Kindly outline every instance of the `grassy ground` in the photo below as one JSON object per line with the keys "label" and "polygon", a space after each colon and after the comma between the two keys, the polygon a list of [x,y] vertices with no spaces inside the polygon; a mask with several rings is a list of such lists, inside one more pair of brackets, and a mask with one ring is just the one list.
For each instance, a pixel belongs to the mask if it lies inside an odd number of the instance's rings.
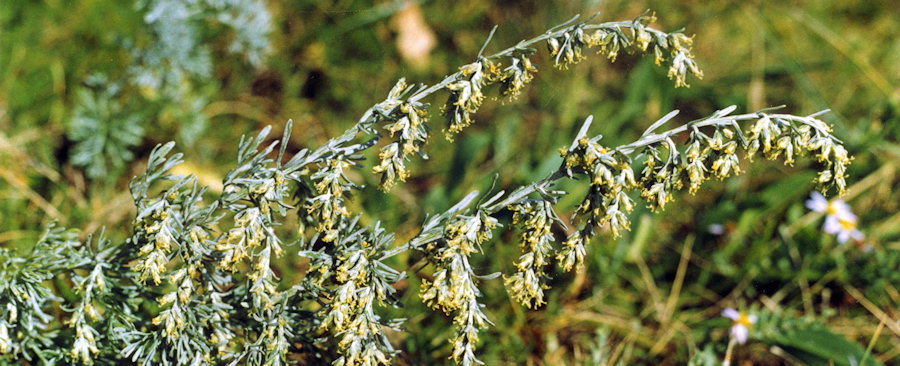
{"label": "grassy ground", "polygon": [[[624,55],[615,64],[594,56],[568,70],[555,70],[545,53],[536,57],[540,70],[533,85],[514,102],[486,101],[473,126],[453,143],[435,137],[425,149],[432,159],[412,163],[413,176],[388,194],[376,190],[377,178],[363,170],[351,178],[366,185],[356,203],[368,221],[381,220],[402,239],[414,236],[425,214],[441,211],[473,189],[487,190],[496,175],[498,187],[512,187],[535,180],[560,163],[556,150],[568,143],[587,114],[595,116],[593,134],[604,134],[607,146],[633,141],[653,121],[675,108],[684,122],[733,104],[742,112],[785,103],[788,113],[809,114],[826,108],[833,111],[824,116],[854,156],[846,199],[858,216],[870,250],[839,243],[821,232],[822,218],[802,206],[812,189],[814,161],[800,160],[792,167],[761,161],[746,166],[746,175],[709,185],[695,195],[681,194],[672,208],[658,215],[641,208],[632,213],[633,230],[617,240],[603,234],[589,246],[587,269],[575,275],[555,273],[547,306],[529,311],[509,300],[500,280],[484,281],[487,312],[496,325],[482,337],[481,358],[488,364],[684,364],[691,356],[724,355],[730,322],[718,315],[726,307],[749,309],[761,316],[748,344],[735,348],[736,364],[817,363],[812,356],[843,347],[866,349],[870,359],[886,364],[900,363],[900,240],[898,177],[900,118],[900,24],[889,2],[867,1],[742,2],[592,1],[559,3],[462,1],[421,3],[423,25],[435,35],[436,47],[418,62],[399,52],[401,3],[387,1],[273,2],[272,52],[258,69],[226,54],[227,38],[207,35],[216,61],[210,77],[193,89],[209,101],[202,109],[211,126],[178,148],[187,155],[185,170],[214,185],[233,162],[238,136],[294,119],[294,147],[317,146],[350,126],[402,76],[413,82],[433,83],[474,58],[493,24],[500,26],[488,50],[498,50],[538,34],[576,14],[600,13],[598,20],[631,19],[649,8],[658,14],[657,28],[695,34],[695,55],[706,77],[676,90],[650,59]],[[164,109],[153,115],[143,142],[133,149],[136,160],[105,178],[91,179],[69,161],[73,143],[66,133],[79,90],[91,73],[122,74],[128,58],[119,38],[142,38],[141,17],[130,4],[96,0],[76,2],[48,1],[0,4],[0,246],[25,247],[34,242],[43,225],[52,221],[91,232],[105,226],[113,238],[123,239],[133,214],[127,185],[155,144],[182,137],[177,113]],[[395,345],[404,352],[396,364],[426,364],[446,362],[450,320],[423,307],[415,290],[427,267],[402,283],[408,334],[394,334]],[[475,263],[480,272],[509,271],[517,254],[513,233],[503,233]],[[567,217],[585,187],[572,183],[562,187],[574,193],[560,204],[561,216]],[[856,346],[815,340],[820,328],[843,336]],[[300,263],[279,263],[287,282]],[[400,258],[411,265],[420,258]]]}

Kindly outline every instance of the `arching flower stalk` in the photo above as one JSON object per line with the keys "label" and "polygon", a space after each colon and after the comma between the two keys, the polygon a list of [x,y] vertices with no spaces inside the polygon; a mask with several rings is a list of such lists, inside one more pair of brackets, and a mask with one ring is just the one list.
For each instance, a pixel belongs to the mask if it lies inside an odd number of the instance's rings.
{"label": "arching flower stalk", "polygon": [[[583,258],[583,244],[594,234],[591,228],[607,224],[614,237],[631,226],[627,215],[633,208],[633,203],[626,193],[630,190],[639,190],[652,209],[661,210],[673,197],[672,193],[683,188],[687,182],[691,191],[696,191],[704,181],[714,176],[723,179],[741,172],[737,149],[746,149],[746,156],[751,157],[756,146],[762,146],[768,158],[775,159],[784,151],[785,164],[793,164],[793,154],[815,154],[824,168],[816,180],[822,190],[833,188],[843,195],[845,169],[850,160],[840,142],[829,133],[830,129],[824,122],[815,118],[818,114],[803,117],[783,114],[768,114],[763,111],[741,115],[728,115],[734,110],[733,106],[716,112],[711,116],[659,134],[652,132],[674,116],[674,112],[662,118],[649,128],[637,142],[611,149],[599,145],[600,136],[590,139],[584,137],[590,122],[589,118],[571,146],[562,152],[564,157],[563,170],[571,178],[573,173],[586,175],[591,183],[589,190],[574,216],[585,224],[583,229],[569,237],[557,257],[566,269]],[[775,136],[769,135],[769,139],[780,139],[784,144],[766,144],[766,136],[755,131],[760,124],[764,125],[774,120],[783,126]],[[639,185],[630,164],[635,156],[643,158],[642,178]],[[678,147],[672,137],[688,131],[690,135],[686,149]],[[756,121],[752,127],[743,132],[738,122]],[[712,128],[712,137],[702,130]],[[836,177],[830,180],[822,180],[822,176]],[[659,157],[665,152],[668,157],[664,160]]]}
{"label": "arching flower stalk", "polygon": [[[777,120],[791,128],[781,129],[778,137],[800,142],[792,145],[794,153],[815,154],[823,164],[825,171],[837,176],[835,170],[844,169],[850,158],[834,151],[843,151],[840,141],[830,135],[827,125],[813,115],[770,114],[765,111],[732,116],[733,106],[709,116],[660,133],[653,132],[678,114],[674,111],[657,121],[635,142],[613,148],[600,145],[601,136],[586,137],[592,119],[588,118],[570,147],[561,150],[564,159],[559,169],[540,181],[514,190],[507,195],[501,191],[478,207],[474,215],[443,215],[430,218],[419,235],[388,255],[396,254],[408,248],[423,250],[437,267],[432,279],[422,281],[421,296],[426,305],[452,315],[457,327],[457,336],[453,341],[453,357],[461,364],[477,363],[474,351],[478,331],[490,323],[478,302],[478,277],[469,264],[469,258],[491,238],[491,228],[498,225],[494,215],[506,208],[513,209],[515,222],[524,222],[525,230],[522,236],[526,253],[516,263],[517,272],[505,280],[511,295],[526,306],[540,306],[545,288],[539,280],[544,263],[549,258],[550,226],[555,219],[548,197],[553,201],[566,192],[551,190],[558,179],[585,177],[589,184],[588,192],[572,216],[582,223],[582,228],[572,233],[556,252],[555,258],[563,269],[568,270],[581,266],[586,254],[585,246],[601,227],[607,226],[614,236],[631,227],[628,215],[635,205],[626,193],[637,190],[652,209],[661,210],[687,182],[694,189],[713,176],[724,178],[741,172],[736,150],[743,147],[749,157],[754,146],[764,145],[761,136],[741,129],[740,122],[767,120]],[[675,143],[675,136],[689,132],[691,136],[684,148]],[[642,164],[643,178],[638,182],[632,164]],[[840,193],[843,185],[827,181],[820,189],[834,188]],[[454,207],[458,210],[473,200],[473,192]],[[771,145],[767,151],[774,158],[777,145]],[[691,170],[713,173],[709,175],[692,174]],[[829,146],[831,153],[823,154],[821,146]],[[532,195],[540,197],[536,202]]]}
{"label": "arching flower stalk", "polygon": [[[564,68],[585,58],[585,50],[594,47],[613,62],[621,51],[642,54],[653,53],[657,65],[665,63],[669,68],[669,77],[675,81],[677,86],[686,86],[687,75],[703,77],[691,53],[691,39],[680,32],[666,33],[647,26],[656,20],[653,15],[644,14],[631,21],[589,24],[593,17],[579,21],[577,16],[536,37],[522,41],[513,46],[491,55],[482,55],[492,37],[492,32],[475,61],[459,68],[457,72],[447,76],[439,83],[430,86],[420,85],[414,88],[401,79],[394,87],[386,100],[370,108],[350,131],[361,131],[380,136],[374,124],[385,122],[393,140],[382,147],[378,163],[372,170],[381,176],[381,189],[389,189],[398,179],[403,181],[409,174],[405,164],[411,152],[427,158],[420,150],[428,139],[428,128],[424,117],[428,115],[428,105],[419,102],[428,96],[445,89],[450,95],[441,108],[447,122],[446,137],[452,141],[452,137],[474,122],[473,115],[482,105],[489,85],[499,83],[499,95],[515,98],[533,78],[538,69],[530,57],[537,51],[533,47],[544,41],[556,67]],[[343,140],[346,134],[337,139]]]}

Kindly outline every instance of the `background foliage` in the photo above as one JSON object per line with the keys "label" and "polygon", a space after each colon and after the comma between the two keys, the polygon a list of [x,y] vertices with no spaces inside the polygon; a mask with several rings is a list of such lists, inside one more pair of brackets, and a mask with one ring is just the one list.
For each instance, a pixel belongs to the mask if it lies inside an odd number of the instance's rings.
{"label": "background foliage", "polygon": [[[607,146],[633,141],[653,121],[674,108],[687,120],[735,103],[740,112],[785,103],[793,114],[809,114],[829,107],[833,112],[824,116],[854,156],[847,200],[859,216],[870,252],[820,233],[821,218],[802,207],[812,187],[813,162],[800,160],[793,168],[763,161],[748,166],[748,173],[682,197],[675,208],[654,216],[641,207],[632,212],[633,229],[618,239],[603,234],[588,247],[587,269],[575,275],[556,274],[546,306],[530,311],[509,300],[500,280],[484,281],[486,312],[496,325],[482,335],[481,358],[489,364],[635,362],[678,364],[724,353],[729,323],[718,314],[726,306],[751,309],[763,316],[751,343],[736,350],[735,359],[773,365],[786,358],[815,364],[822,350],[843,347],[816,342],[812,334],[825,328],[872,352],[870,358],[889,364],[899,360],[900,217],[897,213],[900,108],[900,27],[889,2],[863,1],[736,2],[588,1],[548,5],[543,2],[423,2],[415,12],[399,1],[266,2],[270,21],[230,19],[216,6],[186,12],[181,43],[162,42],[174,26],[159,26],[148,14],[166,1],[3,1],[0,16],[0,246],[25,251],[37,242],[49,222],[91,233],[104,227],[111,240],[124,240],[135,214],[127,188],[128,179],[142,171],[151,147],[175,139],[187,158],[179,173],[193,173],[214,189],[233,162],[239,136],[294,119],[291,149],[318,146],[350,126],[399,79],[430,83],[472,61],[493,24],[500,26],[490,46],[500,48],[539,33],[577,13],[600,11],[602,20],[631,19],[650,8],[658,14],[657,28],[696,34],[694,52],[706,77],[677,90],[650,58],[622,55],[615,64],[595,56],[562,72],[542,53],[535,58],[540,68],[533,85],[512,102],[487,102],[475,117],[476,124],[451,143],[435,137],[424,149],[432,158],[411,162],[412,176],[387,194],[377,190],[378,177],[363,170],[350,178],[366,185],[356,208],[405,239],[416,233],[425,213],[442,212],[472,189],[488,190],[496,175],[498,187],[518,186],[540,178],[560,164],[557,149],[569,143],[586,115],[594,115],[593,134],[604,134]],[[408,334],[392,333],[401,364],[446,359],[450,320],[424,307],[415,294],[424,270],[400,285],[405,306],[394,317],[407,317]],[[502,235],[473,263],[482,273],[509,272],[518,253],[513,232]],[[422,56],[404,54],[411,22],[432,33],[437,46]],[[177,72],[149,85],[138,69],[168,56],[179,58],[160,62],[165,72]],[[288,284],[306,264],[288,255],[277,266]],[[241,26],[267,24],[271,31],[243,41]],[[574,193],[559,207],[575,207],[584,185],[563,185]],[[396,267],[413,266],[420,258],[409,257]]]}

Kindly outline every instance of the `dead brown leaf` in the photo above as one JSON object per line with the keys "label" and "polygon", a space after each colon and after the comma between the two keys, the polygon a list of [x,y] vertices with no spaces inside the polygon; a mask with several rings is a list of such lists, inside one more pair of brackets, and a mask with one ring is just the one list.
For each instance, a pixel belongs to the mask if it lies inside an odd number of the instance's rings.
{"label": "dead brown leaf", "polygon": [[427,64],[429,59],[431,50],[436,46],[436,36],[425,20],[421,8],[418,4],[410,3],[408,6],[394,15],[391,21],[392,26],[397,33],[396,46],[401,57],[412,67],[418,69],[424,68]]}

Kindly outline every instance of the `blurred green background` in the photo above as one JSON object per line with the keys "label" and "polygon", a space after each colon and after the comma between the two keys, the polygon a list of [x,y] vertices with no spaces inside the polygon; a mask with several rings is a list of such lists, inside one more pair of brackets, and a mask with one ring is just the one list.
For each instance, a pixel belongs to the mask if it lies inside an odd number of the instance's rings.
{"label": "blurred green background", "polygon": [[[353,203],[369,222],[381,220],[403,240],[416,233],[426,214],[444,210],[472,190],[488,191],[496,175],[498,188],[512,188],[539,178],[559,166],[558,148],[568,144],[587,115],[595,116],[591,134],[603,134],[605,146],[630,142],[659,117],[677,108],[682,123],[733,104],[742,112],[785,103],[787,113],[803,115],[831,108],[824,117],[854,156],[846,199],[858,215],[866,240],[859,245],[840,244],[820,231],[822,219],[802,206],[813,187],[815,163],[802,158],[792,167],[757,159],[742,176],[708,184],[695,195],[683,194],[661,215],[639,207],[632,215],[633,230],[617,240],[603,234],[589,246],[588,267],[577,275],[556,273],[547,306],[530,312],[507,298],[501,280],[483,281],[487,313],[496,325],[483,334],[480,352],[487,364],[678,364],[725,352],[729,322],[718,315],[724,307],[740,307],[764,315],[750,337],[757,340],[735,350],[737,363],[823,362],[829,350],[869,351],[868,359],[890,364],[900,363],[900,223],[897,167],[900,160],[900,21],[896,4],[886,1],[572,1],[562,2],[461,0],[456,2],[354,1],[267,1],[270,31],[262,40],[270,45],[259,61],[229,51],[238,34],[218,19],[199,23],[190,35],[209,57],[209,68],[158,89],[129,82],[133,65],[147,60],[138,50],[153,49],[160,41],[147,22],[145,1],[4,1],[0,6],[0,246],[19,248],[31,245],[49,221],[91,232],[105,227],[112,238],[125,239],[134,213],[126,183],[141,171],[152,146],[175,139],[187,162],[179,168],[214,187],[233,165],[238,138],[272,124],[277,131],[293,118],[292,149],[317,146],[349,127],[399,79],[430,84],[473,60],[493,25],[500,26],[487,52],[498,51],[576,15],[599,12],[598,21],[629,20],[649,9],[658,14],[657,29],[695,34],[694,52],[705,77],[677,90],[651,59],[625,54],[612,64],[598,55],[566,70],[555,69],[543,49],[533,59],[540,69],[532,85],[515,101],[486,100],[474,124],[451,143],[441,137],[442,117],[432,114],[433,137],[425,149],[431,159],[412,161],[410,179],[386,194],[376,189],[378,178],[369,172],[376,149],[350,178],[365,185]],[[417,297],[418,272],[402,283],[406,308],[389,310],[408,318],[406,334],[391,334],[401,354],[396,364],[447,363],[451,320],[424,307]],[[98,135],[126,147],[112,150],[102,173],[91,173],[78,158],[84,120],[96,124],[87,137]],[[474,262],[480,272],[510,271],[518,252],[513,232],[503,232]],[[583,194],[585,185],[567,181],[561,187],[571,193],[557,208],[566,218]],[[289,256],[279,266],[287,284],[303,266]],[[810,341],[820,328],[844,337]],[[140,125],[142,130],[117,136],[117,126]],[[417,42],[431,37],[435,45],[413,52]],[[446,96],[440,95],[427,101],[440,106]],[[418,261],[400,257],[399,268]]]}

